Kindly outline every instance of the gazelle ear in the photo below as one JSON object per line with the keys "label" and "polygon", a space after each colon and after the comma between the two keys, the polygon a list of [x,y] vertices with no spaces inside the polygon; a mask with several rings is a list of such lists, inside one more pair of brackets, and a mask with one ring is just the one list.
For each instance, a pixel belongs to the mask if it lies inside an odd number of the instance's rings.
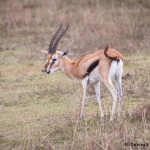
{"label": "gazelle ear", "polygon": [[44,50],[40,50],[42,53],[47,54],[48,54],[48,51]]}
{"label": "gazelle ear", "polygon": [[66,50],[64,53],[63,51],[60,57],[62,57],[68,54],[69,52],[69,50]]}

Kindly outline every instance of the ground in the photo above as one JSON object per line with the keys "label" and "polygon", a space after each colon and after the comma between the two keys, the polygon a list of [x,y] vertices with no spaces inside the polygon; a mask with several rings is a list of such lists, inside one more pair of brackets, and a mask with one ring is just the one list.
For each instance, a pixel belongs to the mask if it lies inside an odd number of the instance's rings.
{"label": "ground", "polygon": [[52,75],[48,75],[41,72],[44,65],[44,61],[39,61],[35,62],[31,60],[26,62],[21,63],[18,51],[10,51],[6,52],[1,52],[2,59],[8,59],[1,65],[0,80],[1,85],[0,102],[0,116],[1,120],[0,125],[0,149],[78,149],[126,149],[125,142],[142,143],[147,143],[150,141],[149,126],[150,120],[149,116],[150,102],[150,82],[149,56],[143,55],[127,55],[124,64],[124,71],[123,88],[124,92],[122,118],[120,122],[117,122],[116,117],[112,123],[109,120],[112,103],[112,98],[110,94],[103,84],[101,85],[102,103],[105,115],[104,119],[100,119],[93,87],[89,88],[88,96],[85,108],[85,117],[81,120],[78,118],[81,100],[80,93],[80,85],[74,83],[59,71]]}

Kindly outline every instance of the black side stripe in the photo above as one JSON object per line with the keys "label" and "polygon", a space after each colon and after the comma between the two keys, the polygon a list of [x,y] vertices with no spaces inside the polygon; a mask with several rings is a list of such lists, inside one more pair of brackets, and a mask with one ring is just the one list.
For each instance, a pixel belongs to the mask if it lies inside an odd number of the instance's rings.
{"label": "black side stripe", "polygon": [[99,62],[99,60],[94,61],[92,64],[91,64],[87,70],[86,74],[82,76],[84,77],[84,78],[89,75],[90,75],[91,72],[98,66]]}

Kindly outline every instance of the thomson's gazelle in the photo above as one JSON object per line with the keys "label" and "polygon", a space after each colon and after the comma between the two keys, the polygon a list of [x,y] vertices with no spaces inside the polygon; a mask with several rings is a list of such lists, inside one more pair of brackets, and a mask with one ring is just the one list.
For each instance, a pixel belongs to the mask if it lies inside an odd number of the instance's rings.
{"label": "thomson's gazelle", "polygon": [[[48,74],[52,74],[54,72],[58,70],[60,70],[66,74],[69,78],[77,82],[81,82],[82,86],[82,100],[80,112],[80,116],[81,118],[84,114],[84,106],[86,98],[87,84],[93,84],[95,88],[95,91],[97,100],[99,107],[101,117],[103,117],[104,116],[101,104],[100,93],[100,82],[103,82],[108,89],[111,93],[113,98],[113,103],[112,110],[110,118],[110,120],[113,120],[113,118],[115,111],[117,100],[117,96],[119,105],[118,110],[118,117],[119,119],[121,108],[122,98],[123,94],[122,89],[122,85],[123,63],[123,57],[119,52],[114,49],[106,47],[105,49],[99,50],[91,54],[89,54],[83,57],[77,61],[74,61],[67,57],[67,55],[69,52],[68,50],[63,52],[61,51],[56,51],[57,46],[61,38],[65,33],[68,29],[69,25],[63,30],[62,27],[62,23],[59,28],[53,36],[49,45],[49,51],[45,51],[43,50],[41,51],[48,54],[48,56],[47,63],[46,63],[44,71]],[[117,86],[117,92],[112,83],[112,79],[115,79]]]}

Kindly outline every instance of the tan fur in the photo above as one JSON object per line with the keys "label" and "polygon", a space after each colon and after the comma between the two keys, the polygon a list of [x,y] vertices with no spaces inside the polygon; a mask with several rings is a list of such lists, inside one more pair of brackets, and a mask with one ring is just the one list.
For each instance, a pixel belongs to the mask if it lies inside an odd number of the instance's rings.
{"label": "tan fur", "polygon": [[50,63],[50,61],[52,57],[52,55],[50,53],[48,56],[48,60],[45,66],[45,71],[47,69]]}
{"label": "tan fur", "polygon": [[[88,68],[94,61],[99,60],[99,72],[102,78],[107,79],[111,63],[111,60],[107,58],[106,57],[104,54],[104,50],[100,50],[90,54],[89,54],[81,58],[77,61],[73,61],[71,60],[66,56],[63,57],[58,60],[59,61],[58,64],[60,67],[68,77],[74,80],[75,79],[82,80]],[[119,59],[123,60],[123,56],[117,51],[115,49],[109,48],[107,54],[112,57],[117,57]],[[53,55],[49,54],[48,59],[48,61],[46,65],[45,64],[45,68],[46,70],[48,66]],[[61,53],[60,51],[56,51],[56,53],[58,56],[59,57]],[[54,65],[52,68],[57,66]]]}

